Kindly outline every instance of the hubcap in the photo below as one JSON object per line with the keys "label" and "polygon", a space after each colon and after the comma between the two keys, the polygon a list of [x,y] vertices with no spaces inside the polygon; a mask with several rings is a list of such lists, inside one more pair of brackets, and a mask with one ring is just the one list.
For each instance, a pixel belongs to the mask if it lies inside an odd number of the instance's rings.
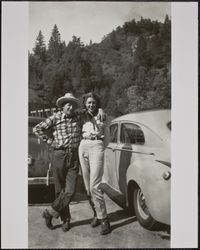
{"label": "hubcap", "polygon": [[141,190],[142,189],[139,189],[137,195],[137,202],[138,210],[140,214],[143,219],[148,219],[149,215],[149,213],[148,209],[146,205],[145,198]]}

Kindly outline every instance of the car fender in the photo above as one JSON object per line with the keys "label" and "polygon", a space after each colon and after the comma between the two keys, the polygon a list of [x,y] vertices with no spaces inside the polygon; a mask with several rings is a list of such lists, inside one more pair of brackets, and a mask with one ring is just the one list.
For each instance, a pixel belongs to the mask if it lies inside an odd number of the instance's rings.
{"label": "car fender", "polygon": [[[163,162],[157,161],[150,159],[141,159],[139,158],[134,160],[134,161],[129,167],[126,174],[127,180],[127,186],[130,187],[130,183],[134,183],[136,185],[140,187],[145,197],[145,200],[150,213],[153,218],[158,221],[166,224],[170,224],[170,180],[171,170],[169,166]],[[169,179],[164,179],[166,178],[166,174],[168,174]]]}

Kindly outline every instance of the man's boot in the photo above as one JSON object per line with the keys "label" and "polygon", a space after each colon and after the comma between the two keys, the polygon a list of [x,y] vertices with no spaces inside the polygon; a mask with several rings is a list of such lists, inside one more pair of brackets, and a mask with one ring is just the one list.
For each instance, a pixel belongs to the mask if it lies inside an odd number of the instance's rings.
{"label": "man's boot", "polygon": [[45,209],[42,215],[45,220],[46,224],[47,227],[52,230],[53,229],[54,229],[53,225],[52,224],[52,220],[53,216],[51,215],[47,209]]}
{"label": "man's boot", "polygon": [[65,221],[63,221],[62,228],[63,232],[67,232],[70,228],[70,220],[68,219]]}
{"label": "man's boot", "polygon": [[107,234],[111,232],[111,229],[110,224],[107,218],[103,219],[101,221],[101,230],[100,234],[103,235]]}
{"label": "man's boot", "polygon": [[95,216],[92,218],[91,224],[90,222],[91,227],[95,227],[101,224],[100,220]]}

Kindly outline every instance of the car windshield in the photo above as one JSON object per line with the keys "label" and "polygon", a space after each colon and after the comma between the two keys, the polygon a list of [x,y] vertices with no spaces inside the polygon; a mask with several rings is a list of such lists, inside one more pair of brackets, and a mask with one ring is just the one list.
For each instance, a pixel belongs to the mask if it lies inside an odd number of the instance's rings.
{"label": "car windshield", "polygon": [[171,131],[171,122],[170,120],[167,124],[168,129]]}

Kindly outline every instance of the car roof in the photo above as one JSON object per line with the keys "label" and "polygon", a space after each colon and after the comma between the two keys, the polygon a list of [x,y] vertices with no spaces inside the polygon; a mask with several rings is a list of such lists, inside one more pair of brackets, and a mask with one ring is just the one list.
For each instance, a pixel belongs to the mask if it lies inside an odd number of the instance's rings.
{"label": "car roof", "polygon": [[35,117],[37,116],[33,117],[35,116],[29,116],[28,118],[29,122],[35,123],[39,122],[38,123],[44,120],[46,118],[42,117]]}
{"label": "car roof", "polygon": [[116,118],[111,121],[111,124],[118,122],[135,122],[143,124],[151,129],[155,131],[159,134],[162,134],[163,129],[167,130],[166,129],[166,125],[170,120],[171,122],[171,110],[169,109],[162,109],[158,110],[155,110],[143,111],[127,114]]}

